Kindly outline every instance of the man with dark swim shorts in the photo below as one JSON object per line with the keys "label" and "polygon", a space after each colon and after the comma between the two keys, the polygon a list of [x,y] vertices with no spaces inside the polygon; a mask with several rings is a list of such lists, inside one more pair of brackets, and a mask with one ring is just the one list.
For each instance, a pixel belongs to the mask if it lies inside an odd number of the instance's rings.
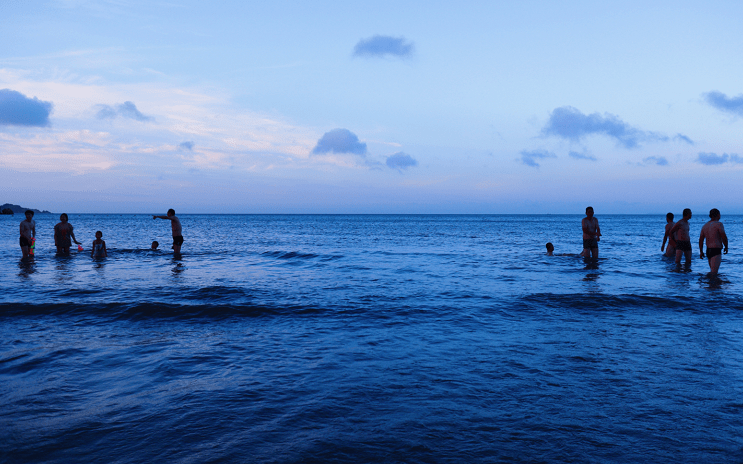
{"label": "man with dark swim shorts", "polygon": [[686,257],[685,261],[687,265],[691,264],[692,249],[690,239],[689,219],[692,217],[691,209],[687,208],[683,210],[683,218],[677,222],[673,226],[668,232],[669,237],[676,233],[676,257],[675,261],[677,265],[680,265],[682,255]]}
{"label": "man with dark swim shorts", "polygon": [[582,255],[587,258],[589,257],[598,258],[599,251],[598,248],[598,242],[600,239],[601,233],[598,221],[598,219],[594,217],[594,209],[590,206],[586,208],[586,217],[582,219],[583,243],[583,250]]}
{"label": "man with dark swim shorts", "polygon": [[700,258],[704,258],[703,246],[706,238],[707,246],[707,256],[710,269],[710,275],[713,276],[717,275],[721,262],[721,256],[724,244],[724,254],[728,254],[728,240],[722,223],[718,222],[721,216],[718,209],[714,208],[709,213],[710,220],[702,228],[700,233],[699,242]]}
{"label": "man with dark swim shorts", "polygon": [[153,215],[153,219],[167,219],[171,221],[171,225],[173,238],[173,248],[175,256],[180,254],[181,246],[184,240],[182,234],[182,227],[179,219],[175,215],[174,209],[169,209],[166,216],[161,216]]}
{"label": "man with dark swim shorts", "polygon": [[25,213],[26,219],[20,223],[20,238],[19,242],[23,255],[22,259],[27,260],[29,256],[29,250],[32,244],[32,239],[35,238],[35,221],[33,220],[34,212],[28,209]]}

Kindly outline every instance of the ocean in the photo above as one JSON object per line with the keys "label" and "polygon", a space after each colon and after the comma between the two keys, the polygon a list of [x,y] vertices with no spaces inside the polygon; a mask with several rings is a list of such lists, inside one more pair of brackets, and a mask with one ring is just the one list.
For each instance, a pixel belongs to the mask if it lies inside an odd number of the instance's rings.
{"label": "ocean", "polygon": [[[690,220],[694,257],[690,269],[660,255],[665,215],[602,215],[596,210],[603,234],[598,262],[583,261],[579,215],[180,215],[185,240],[180,259],[171,254],[170,222],[143,215],[69,214],[84,251],[55,257],[52,229],[59,215],[37,215],[37,248],[35,261],[22,264],[18,238],[19,215],[0,218],[0,463],[69,463],[194,462],[329,463],[361,462],[412,463],[566,462],[743,463],[743,254],[739,252],[743,216],[722,216],[732,251],[723,257],[719,278],[709,278],[706,260],[699,259],[695,241],[707,215],[700,212]],[[88,255],[96,230],[102,230],[109,258],[94,260]],[[544,244],[554,243],[560,256],[546,257]],[[151,241],[159,240],[161,251],[149,251]]]}

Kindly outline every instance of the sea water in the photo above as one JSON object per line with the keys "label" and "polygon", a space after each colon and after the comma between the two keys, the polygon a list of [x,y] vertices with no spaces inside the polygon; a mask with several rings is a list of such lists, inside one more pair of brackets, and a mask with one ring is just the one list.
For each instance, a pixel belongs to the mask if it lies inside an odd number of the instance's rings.
{"label": "sea water", "polygon": [[[22,264],[18,236],[19,216],[0,216],[0,461],[65,463],[192,462],[655,462],[743,462],[743,256],[740,252],[743,216],[723,216],[732,251],[723,257],[720,278],[709,278],[707,261],[700,259],[695,244],[704,216],[691,218],[694,259],[689,269],[661,256],[665,216],[597,215],[603,232],[598,263],[575,257],[582,250],[580,216],[200,215],[180,215],[185,239],[180,259],[172,254],[169,222],[142,215],[69,215],[85,251],[56,257],[52,231],[59,217],[38,214],[36,260]],[[89,251],[98,229],[108,245],[109,258],[91,259]],[[544,244],[549,241],[569,256],[546,256]],[[149,250],[152,240],[160,241],[160,251]]]}

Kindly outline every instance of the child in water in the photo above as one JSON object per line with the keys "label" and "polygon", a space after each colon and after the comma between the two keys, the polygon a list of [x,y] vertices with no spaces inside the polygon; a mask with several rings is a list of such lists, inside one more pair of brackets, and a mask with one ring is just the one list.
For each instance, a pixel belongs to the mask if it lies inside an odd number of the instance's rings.
{"label": "child in water", "polygon": [[151,250],[154,251],[158,250],[159,242],[157,241],[153,241],[151,246]]}
{"label": "child in water", "polygon": [[104,240],[102,240],[102,232],[97,230],[96,234],[96,240],[92,243],[91,257],[97,257],[95,258],[103,257],[107,257],[107,253],[106,244]]}

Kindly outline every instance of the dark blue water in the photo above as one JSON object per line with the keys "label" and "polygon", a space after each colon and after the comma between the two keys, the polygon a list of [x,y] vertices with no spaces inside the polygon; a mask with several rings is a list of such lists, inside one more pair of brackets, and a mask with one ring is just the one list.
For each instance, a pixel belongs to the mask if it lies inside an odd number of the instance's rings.
{"label": "dark blue water", "polygon": [[[52,233],[57,217],[37,215],[37,258],[31,265],[19,262],[18,216],[0,218],[0,462],[612,462],[743,462],[743,256],[737,250],[743,228],[743,217],[722,217],[731,242],[731,253],[724,256],[719,280],[706,277],[707,263],[696,256],[689,270],[660,257],[664,216],[601,216],[601,258],[596,265],[571,256],[545,257],[544,242],[554,242],[557,254],[581,252],[580,216],[181,216],[185,240],[181,260],[170,254],[169,223],[143,215],[69,215],[86,252],[55,258]],[[103,230],[110,257],[95,261],[88,254],[96,230]],[[704,219],[692,218],[692,236],[696,237]],[[160,240],[162,252],[147,251],[152,240]]]}

